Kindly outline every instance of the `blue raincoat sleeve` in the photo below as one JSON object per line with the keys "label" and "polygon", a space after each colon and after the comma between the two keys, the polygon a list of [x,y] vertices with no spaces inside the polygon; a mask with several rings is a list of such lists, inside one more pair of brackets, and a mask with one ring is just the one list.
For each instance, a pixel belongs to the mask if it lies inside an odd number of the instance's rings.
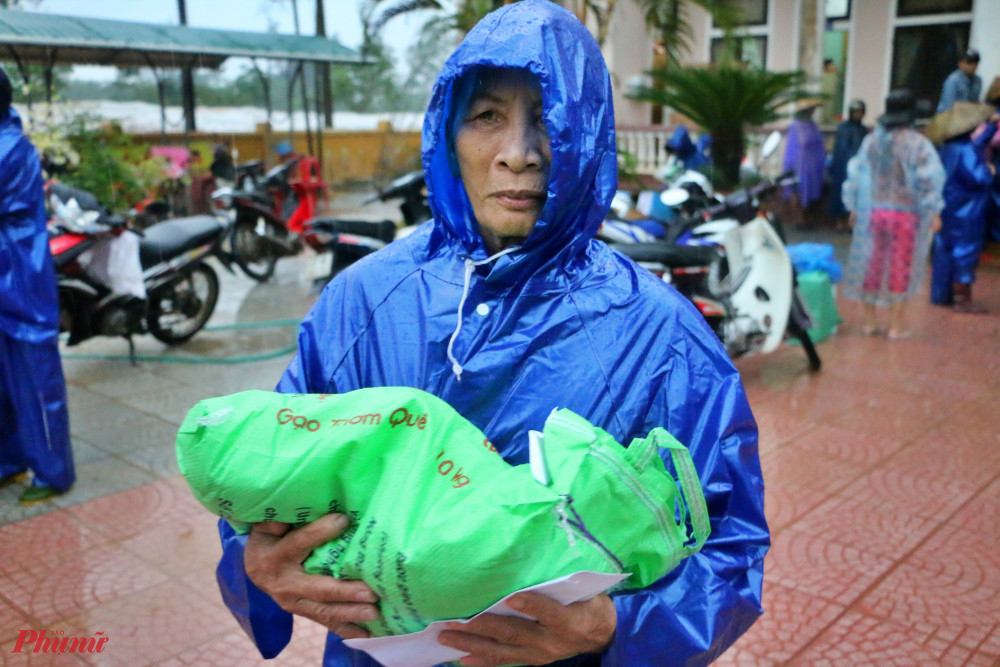
{"label": "blue raincoat sleeve", "polygon": [[[986,210],[989,197],[989,189],[993,176],[984,159],[980,148],[969,138],[947,141],[938,149],[947,175],[943,194],[945,206],[941,213],[942,229],[935,235],[934,254],[936,277],[932,285],[932,292],[941,300],[942,289],[947,289],[947,285],[954,282],[968,283],[974,281],[974,273],[983,244],[986,227]],[[940,269],[946,266],[950,267],[946,272]]]}
{"label": "blue raincoat sleeve", "polygon": [[20,118],[12,108],[7,115],[0,118],[0,330],[18,340],[35,343],[52,339],[58,333],[58,301],[55,276],[48,244],[42,175],[37,152],[22,132]]}
{"label": "blue raincoat sleeve", "polygon": [[670,411],[664,420],[670,431],[690,448],[703,487],[711,519],[712,532],[701,551],[657,583],[645,589],[614,598],[618,615],[618,630],[613,644],[600,663],[604,667],[626,667],[636,665],[709,665],[762,614],[761,595],[764,557],[771,541],[763,512],[763,484],[757,452],[757,429],[737,372],[710,338],[689,339],[684,350],[685,367],[675,370],[660,390],[654,405],[680,405],[701,404],[702,413]]}

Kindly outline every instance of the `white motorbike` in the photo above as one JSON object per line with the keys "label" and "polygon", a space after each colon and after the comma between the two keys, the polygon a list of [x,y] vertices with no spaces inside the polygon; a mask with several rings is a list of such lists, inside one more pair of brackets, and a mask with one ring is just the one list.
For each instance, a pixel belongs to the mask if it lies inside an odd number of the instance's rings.
{"label": "white motorbike", "polygon": [[[731,357],[773,352],[786,337],[798,338],[809,359],[810,370],[821,368],[821,361],[807,331],[812,325],[808,310],[797,292],[793,266],[772,218],[759,208],[761,201],[792,181],[787,175],[728,196],[720,203],[699,210],[672,225],[664,239],[655,242],[613,243],[613,247],[674,286],[694,303],[724,344]],[[676,200],[676,193],[665,197],[673,206],[682,203]]]}

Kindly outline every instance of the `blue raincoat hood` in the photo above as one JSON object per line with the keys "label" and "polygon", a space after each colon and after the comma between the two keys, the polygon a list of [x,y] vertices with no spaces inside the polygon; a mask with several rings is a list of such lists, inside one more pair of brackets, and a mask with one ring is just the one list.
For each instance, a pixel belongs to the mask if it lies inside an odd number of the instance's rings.
{"label": "blue raincoat hood", "polygon": [[462,75],[476,67],[516,68],[526,70],[538,77],[542,88],[543,118],[550,137],[552,158],[547,200],[537,225],[520,250],[499,259],[490,272],[490,280],[506,284],[538,278],[538,270],[547,265],[569,271],[598,229],[607,212],[617,184],[617,164],[610,78],[595,40],[571,13],[548,0],[526,0],[508,5],[484,18],[446,62],[435,84],[423,127],[422,158],[435,222],[431,240],[431,252],[460,245],[460,253],[481,261],[487,255],[471,206],[459,175],[453,169],[454,158],[447,134],[455,111],[455,83]]}

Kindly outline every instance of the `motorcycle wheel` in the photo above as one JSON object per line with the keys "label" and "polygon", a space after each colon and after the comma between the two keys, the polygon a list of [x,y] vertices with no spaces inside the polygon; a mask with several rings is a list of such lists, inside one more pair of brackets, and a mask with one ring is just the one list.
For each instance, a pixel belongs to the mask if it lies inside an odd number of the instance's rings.
{"label": "motorcycle wheel", "polygon": [[219,280],[214,270],[208,265],[202,263],[196,265],[189,271],[149,295],[147,325],[150,333],[159,340],[168,344],[177,344],[188,340],[204,327],[214,311],[219,295]]}
{"label": "motorcycle wheel", "polygon": [[809,360],[809,371],[815,372],[820,370],[822,363],[814,344],[806,329],[793,317],[789,319],[787,327],[789,335],[799,340]]}
{"label": "motorcycle wheel", "polygon": [[230,245],[233,258],[246,274],[259,282],[264,282],[273,275],[278,258],[281,254],[279,245],[268,238],[281,235],[285,232],[263,218],[241,217],[234,223],[230,238]]}

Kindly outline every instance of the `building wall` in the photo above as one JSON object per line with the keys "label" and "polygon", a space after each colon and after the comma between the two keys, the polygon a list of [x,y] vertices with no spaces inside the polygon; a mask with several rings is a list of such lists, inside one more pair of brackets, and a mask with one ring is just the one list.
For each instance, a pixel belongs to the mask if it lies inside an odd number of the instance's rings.
{"label": "building wall", "polygon": [[892,46],[891,29],[896,2],[856,2],[852,2],[844,96],[846,100],[861,99],[866,103],[868,122],[882,113],[891,75],[890,63]]}
{"label": "building wall", "polygon": [[[854,0],[847,25],[848,35],[847,60],[844,72],[844,104],[855,98],[864,99],[868,108],[867,120],[871,122],[884,111],[884,100],[890,88],[893,36],[897,25],[941,21],[968,20],[968,16],[949,15],[900,20],[895,17],[897,0]],[[628,82],[651,67],[653,41],[646,33],[641,14],[632,0],[620,0],[616,7],[604,52],[614,82],[616,115],[619,126],[649,125],[650,106],[627,100],[624,95]],[[755,29],[768,35],[767,68],[773,71],[804,70],[812,77],[818,77],[822,59],[808,48],[801,49],[803,30],[818,30],[820,46],[824,27],[822,16],[823,0],[769,0],[767,26]],[[982,57],[979,73],[984,83],[984,92],[994,77],[1000,75],[1000,0],[974,0],[970,41],[972,46],[980,50]],[[689,19],[695,34],[688,60],[692,63],[708,63],[712,33],[707,13],[696,7],[689,7]],[[806,25],[809,14],[821,17],[815,24]],[[804,10],[815,7],[819,13]]]}

